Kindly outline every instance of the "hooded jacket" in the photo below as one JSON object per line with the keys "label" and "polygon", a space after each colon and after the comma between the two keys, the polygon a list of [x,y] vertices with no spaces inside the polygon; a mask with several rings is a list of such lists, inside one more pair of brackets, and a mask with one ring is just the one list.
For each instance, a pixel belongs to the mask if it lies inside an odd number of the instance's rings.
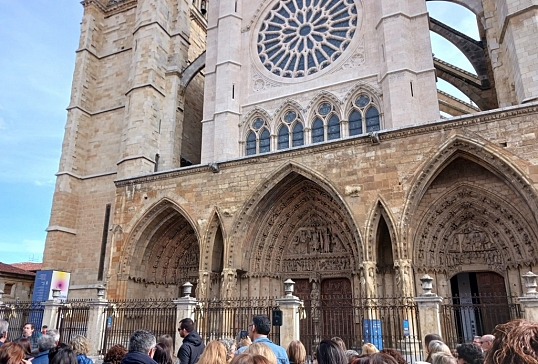
{"label": "hooded jacket", "polygon": [[200,335],[196,331],[192,331],[183,339],[183,343],[178,352],[178,357],[180,361],[180,364],[195,364],[204,350],[205,346]]}
{"label": "hooded jacket", "polygon": [[157,362],[152,359],[148,354],[140,352],[128,352],[123,358],[121,362],[121,364],[157,364]]}

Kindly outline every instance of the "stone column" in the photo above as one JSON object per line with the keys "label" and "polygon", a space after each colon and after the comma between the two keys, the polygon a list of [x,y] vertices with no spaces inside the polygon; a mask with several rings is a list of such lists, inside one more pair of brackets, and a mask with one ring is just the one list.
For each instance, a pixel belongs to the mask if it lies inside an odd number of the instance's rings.
{"label": "stone column", "polygon": [[277,304],[282,311],[282,322],[283,324],[280,329],[280,345],[286,349],[291,341],[300,339],[299,324],[300,315],[299,308],[303,302],[297,297],[293,295],[293,288],[295,283],[290,278],[284,282],[286,295],[283,297],[276,300]]}
{"label": "stone column", "polygon": [[97,301],[89,301],[89,310],[87,328],[87,338],[90,344],[90,356],[97,356],[103,354],[101,345],[102,346],[105,329],[106,315],[106,309],[109,304],[105,297],[105,288],[101,286],[97,288],[97,294],[98,296]]}
{"label": "stone column", "polygon": [[52,291],[53,298],[42,303],[44,307],[43,319],[41,325],[46,325],[50,328],[54,328],[58,329],[57,325],[58,321],[59,309],[63,305],[59,299],[60,291],[61,290],[53,288]]}
{"label": "stone column", "polygon": [[422,283],[423,292],[419,297],[415,297],[415,301],[418,305],[420,325],[420,330],[419,333],[421,341],[428,333],[434,333],[441,334],[440,308],[443,298],[432,292],[432,286],[433,278],[426,274],[420,279]]}
{"label": "stone column", "polygon": [[524,318],[531,322],[538,322],[538,302],[537,281],[538,275],[534,274],[534,273],[530,271],[521,276],[525,279],[525,284],[527,291],[523,297],[519,297],[518,299],[522,306],[524,313]]}
{"label": "stone column", "polygon": [[177,299],[173,301],[176,305],[176,309],[178,322],[176,322],[175,343],[176,351],[182,345],[183,339],[180,335],[178,330],[179,326],[179,321],[185,318],[190,318],[196,322],[198,318],[196,316],[196,309],[199,302],[195,298],[190,296],[191,295],[192,285],[190,282],[186,282],[183,286],[183,297]]}

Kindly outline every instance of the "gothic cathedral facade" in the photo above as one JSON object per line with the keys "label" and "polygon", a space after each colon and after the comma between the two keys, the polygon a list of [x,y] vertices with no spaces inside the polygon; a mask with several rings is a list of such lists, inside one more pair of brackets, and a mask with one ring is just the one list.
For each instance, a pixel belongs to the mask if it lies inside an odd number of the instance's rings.
{"label": "gothic cathedral facade", "polygon": [[[531,0],[452,0],[475,14],[481,39],[477,42],[429,16],[424,0],[83,0],[84,13],[62,152],[44,255],[44,267],[72,272],[70,298],[93,297],[96,285],[106,284],[108,298],[178,297],[182,284],[193,282],[197,298],[282,296],[284,279],[293,278],[299,295],[311,297],[345,291],[358,297],[411,297],[420,293],[420,277],[427,273],[434,278],[434,291],[445,298],[455,294],[496,292],[518,296],[524,291],[521,275],[538,264],[538,42],[538,10]],[[430,31],[440,34],[458,46],[476,68],[472,75],[432,56]],[[436,89],[437,78],[447,79],[474,102],[463,103]],[[454,116],[441,118],[440,110]]]}

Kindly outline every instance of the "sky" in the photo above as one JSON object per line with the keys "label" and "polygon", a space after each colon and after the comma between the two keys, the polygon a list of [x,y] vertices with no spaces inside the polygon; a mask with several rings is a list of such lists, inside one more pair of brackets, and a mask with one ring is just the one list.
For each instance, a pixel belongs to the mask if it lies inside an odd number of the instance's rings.
{"label": "sky", "polygon": [[[75,60],[75,54],[78,44],[83,8],[79,0],[32,1],[0,0],[0,197],[0,262],[7,263],[30,261],[41,262],[49,219],[65,124]],[[429,1],[427,5],[431,16],[477,39],[476,19],[470,12],[457,5],[439,1]],[[435,56],[474,73],[471,65],[453,44],[432,33],[432,45]],[[465,101],[470,101],[446,82],[438,81],[438,87],[461,98]]]}

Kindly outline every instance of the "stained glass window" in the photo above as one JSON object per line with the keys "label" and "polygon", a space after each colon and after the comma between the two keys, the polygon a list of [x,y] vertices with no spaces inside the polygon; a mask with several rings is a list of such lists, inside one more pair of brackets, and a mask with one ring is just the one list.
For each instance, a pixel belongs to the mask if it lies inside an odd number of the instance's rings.
{"label": "stained glass window", "polygon": [[324,141],[324,129],[323,122],[320,118],[316,118],[313,123],[312,128],[312,143],[316,143]]}
{"label": "stained glass window", "polygon": [[292,146],[295,147],[300,146],[304,144],[304,133],[303,126],[299,121],[293,128],[292,142]]}
{"label": "stained glass window", "polygon": [[340,138],[340,122],[339,118],[335,115],[334,114],[329,118],[328,125],[328,130],[327,139],[330,140],[336,139]]}
{"label": "stained glass window", "polygon": [[264,129],[261,134],[259,142],[259,152],[262,153],[266,153],[270,151],[270,134],[268,130]]}
{"label": "stained glass window", "polygon": [[285,149],[289,148],[289,130],[287,126],[286,125],[282,125],[279,130],[278,135],[278,141],[277,146],[278,150]]}
{"label": "stained glass window", "polygon": [[246,148],[246,155],[252,155],[256,154],[256,137],[255,133],[251,131],[248,135],[247,137]]}

